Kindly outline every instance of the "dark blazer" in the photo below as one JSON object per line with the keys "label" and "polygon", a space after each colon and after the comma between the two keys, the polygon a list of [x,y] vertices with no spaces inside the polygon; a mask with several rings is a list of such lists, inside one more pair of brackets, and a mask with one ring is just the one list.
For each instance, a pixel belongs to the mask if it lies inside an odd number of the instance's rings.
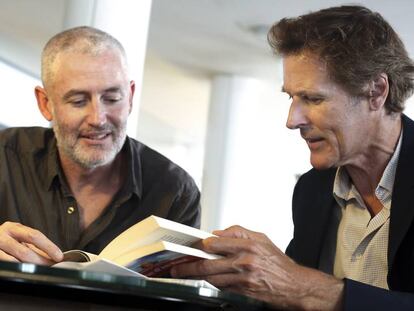
{"label": "dark blazer", "polygon": [[[397,167],[392,197],[388,253],[388,279],[389,291],[351,280],[345,279],[345,289],[344,306],[346,310],[414,310],[414,122],[402,114],[403,136],[400,154]],[[320,171],[313,169],[301,176],[295,188],[293,198],[293,208],[294,236],[285,253],[299,263],[312,268],[318,268],[324,239],[333,207],[336,203],[332,193],[336,169]]]}

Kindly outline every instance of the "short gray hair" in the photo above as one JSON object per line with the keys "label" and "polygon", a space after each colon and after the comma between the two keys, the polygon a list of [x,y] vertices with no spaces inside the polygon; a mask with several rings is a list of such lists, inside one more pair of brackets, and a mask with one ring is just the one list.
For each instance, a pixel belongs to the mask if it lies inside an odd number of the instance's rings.
{"label": "short gray hair", "polygon": [[71,52],[84,54],[97,55],[108,50],[118,50],[120,53],[126,67],[126,54],[124,49],[120,42],[117,39],[105,32],[95,28],[87,26],[81,26],[66,30],[55,35],[47,42],[42,52],[41,61],[41,77],[43,84],[45,87],[53,77],[52,66],[59,53],[64,52]]}

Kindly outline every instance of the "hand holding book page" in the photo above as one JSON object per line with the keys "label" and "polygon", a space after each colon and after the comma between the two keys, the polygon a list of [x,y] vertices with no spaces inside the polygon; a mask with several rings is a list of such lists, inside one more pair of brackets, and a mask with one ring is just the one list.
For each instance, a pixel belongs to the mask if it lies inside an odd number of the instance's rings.
{"label": "hand holding book page", "polygon": [[99,255],[92,254],[78,250],[72,250],[64,253],[64,262],[55,265],[55,267],[68,268],[125,275],[160,277],[168,277],[170,268],[175,264],[202,259],[217,259],[222,256],[207,253],[201,250],[191,247],[195,243],[205,238],[213,236],[212,234],[204,231],[155,216],[151,216],[134,225],[123,232],[108,244]]}

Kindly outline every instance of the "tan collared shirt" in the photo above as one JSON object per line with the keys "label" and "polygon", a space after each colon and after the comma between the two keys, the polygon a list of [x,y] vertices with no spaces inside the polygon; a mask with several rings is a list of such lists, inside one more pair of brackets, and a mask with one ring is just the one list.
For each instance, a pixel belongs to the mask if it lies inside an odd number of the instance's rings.
{"label": "tan collared shirt", "polygon": [[395,151],[385,170],[375,191],[376,196],[383,206],[382,210],[376,215],[372,217],[359,193],[351,181],[345,169],[341,167],[338,168],[334,183],[333,194],[339,206],[339,223],[337,231],[337,236],[335,257],[333,267],[333,274],[340,278],[348,278],[378,287],[388,289],[387,279],[388,269],[387,257],[391,201],[396,170],[401,146],[402,134],[401,134]]}

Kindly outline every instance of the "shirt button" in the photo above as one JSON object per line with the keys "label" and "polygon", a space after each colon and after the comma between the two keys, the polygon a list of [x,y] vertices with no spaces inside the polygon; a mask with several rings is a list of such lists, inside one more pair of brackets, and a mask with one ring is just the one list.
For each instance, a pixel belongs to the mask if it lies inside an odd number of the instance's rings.
{"label": "shirt button", "polygon": [[75,208],[71,206],[69,208],[68,206],[67,213],[70,214],[71,214],[75,212]]}

